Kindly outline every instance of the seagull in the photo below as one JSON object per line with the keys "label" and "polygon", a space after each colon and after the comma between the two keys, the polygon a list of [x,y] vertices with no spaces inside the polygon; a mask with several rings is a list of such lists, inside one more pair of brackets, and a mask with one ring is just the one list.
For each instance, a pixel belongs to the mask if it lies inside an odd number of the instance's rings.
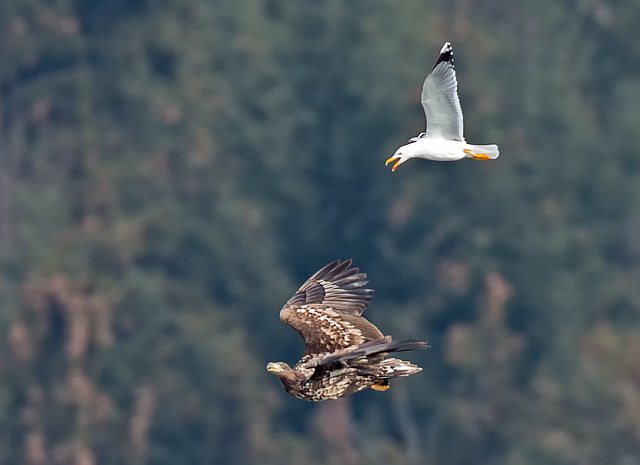
{"label": "seagull", "polygon": [[427,124],[426,131],[410,139],[408,144],[404,145],[397,149],[393,156],[386,160],[386,166],[395,161],[392,167],[393,172],[403,163],[412,158],[421,158],[437,161],[455,161],[465,158],[472,158],[478,160],[491,160],[499,157],[498,145],[473,145],[466,142],[463,135],[463,115],[457,91],[457,80],[454,65],[453,50],[450,42],[446,42],[443,46],[430,73],[424,81],[421,97],[421,102],[426,116]]}

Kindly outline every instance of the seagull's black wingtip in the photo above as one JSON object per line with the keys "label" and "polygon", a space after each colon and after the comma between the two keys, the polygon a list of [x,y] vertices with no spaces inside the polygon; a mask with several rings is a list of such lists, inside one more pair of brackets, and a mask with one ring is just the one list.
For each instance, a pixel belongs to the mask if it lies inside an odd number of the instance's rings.
{"label": "seagull's black wingtip", "polygon": [[453,50],[450,42],[445,42],[434,64],[432,69],[436,67],[439,64],[443,62],[449,63],[453,66],[454,65],[453,54]]}

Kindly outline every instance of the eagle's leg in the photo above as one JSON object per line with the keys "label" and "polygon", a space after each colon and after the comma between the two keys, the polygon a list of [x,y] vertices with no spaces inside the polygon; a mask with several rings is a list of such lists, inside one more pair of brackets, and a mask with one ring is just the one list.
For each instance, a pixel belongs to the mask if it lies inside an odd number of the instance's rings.
{"label": "eagle's leg", "polygon": [[378,381],[369,387],[374,390],[382,392],[388,390],[390,387],[389,381],[387,379],[383,379]]}

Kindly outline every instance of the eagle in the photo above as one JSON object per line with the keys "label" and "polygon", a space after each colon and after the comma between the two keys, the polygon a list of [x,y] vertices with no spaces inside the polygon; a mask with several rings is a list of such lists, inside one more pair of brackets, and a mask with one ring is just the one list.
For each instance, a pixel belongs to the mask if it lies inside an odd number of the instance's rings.
{"label": "eagle", "polygon": [[385,391],[390,387],[389,379],[408,376],[422,371],[419,366],[396,358],[387,358],[388,353],[427,348],[427,341],[412,339],[396,341],[390,336],[386,336],[374,325],[362,316],[373,296],[373,290],[367,287],[367,275],[352,265],[352,259],[333,261],[314,273],[295,293],[280,310],[280,320],[294,329],[302,336],[305,346],[303,355],[293,368],[283,362],[269,362],[266,371],[277,376],[288,393],[297,398],[310,401],[321,401],[339,398],[369,388],[378,391]]}

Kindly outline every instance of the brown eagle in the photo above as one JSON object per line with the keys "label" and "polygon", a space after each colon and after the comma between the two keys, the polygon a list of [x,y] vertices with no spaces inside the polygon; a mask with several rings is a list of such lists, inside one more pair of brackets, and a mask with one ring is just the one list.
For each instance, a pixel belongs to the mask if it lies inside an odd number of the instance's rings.
{"label": "brown eagle", "polygon": [[297,398],[312,401],[320,401],[334,399],[369,388],[379,391],[388,390],[390,378],[409,376],[418,372],[422,369],[409,362],[394,358],[385,358],[388,353],[427,348],[426,341],[413,339],[393,341],[391,336],[384,336],[378,328],[361,316],[373,296],[373,290],[366,288],[368,275],[351,266],[352,260],[331,262],[311,276],[286,303],[280,313],[280,319],[299,333],[305,341],[304,355],[293,368],[282,362],[272,362],[267,365],[267,371],[278,376],[286,391]]}

